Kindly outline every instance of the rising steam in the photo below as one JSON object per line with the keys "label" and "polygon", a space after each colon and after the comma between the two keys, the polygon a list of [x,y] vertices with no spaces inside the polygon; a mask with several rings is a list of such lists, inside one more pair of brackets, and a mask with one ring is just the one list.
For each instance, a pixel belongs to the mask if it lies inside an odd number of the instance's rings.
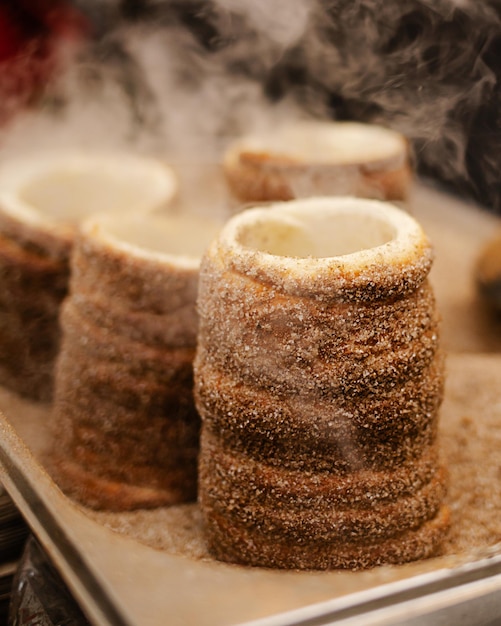
{"label": "rising steam", "polygon": [[[488,206],[501,211],[501,194],[497,180],[500,162],[498,57],[501,41],[501,4],[495,0],[481,2],[470,0],[275,0],[158,1],[125,3],[128,13],[110,0],[104,13],[94,12],[93,17],[99,24],[94,39],[68,64],[66,72],[47,88],[46,107],[32,111],[10,125],[3,141],[4,150],[72,144],[83,145],[132,145],[137,149],[163,154],[188,169],[219,162],[223,147],[233,136],[301,116],[372,121],[390,126],[410,137],[419,168],[479,198]],[[91,13],[92,2],[81,4]]]}

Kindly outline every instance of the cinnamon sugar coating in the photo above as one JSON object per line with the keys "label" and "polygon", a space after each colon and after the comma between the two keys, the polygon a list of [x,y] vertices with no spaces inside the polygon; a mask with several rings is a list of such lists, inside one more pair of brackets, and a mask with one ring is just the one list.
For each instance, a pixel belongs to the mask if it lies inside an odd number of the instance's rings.
{"label": "cinnamon sugar coating", "polygon": [[222,444],[241,452],[248,452],[254,459],[266,461],[269,465],[293,468],[316,468],[327,471],[350,472],[354,467],[376,470],[397,466],[407,461],[420,458],[423,448],[434,444],[437,430],[437,411],[442,398],[442,368],[432,369],[424,377],[408,380],[391,388],[381,386],[380,390],[349,399],[342,394],[323,396],[306,393],[281,394],[272,388],[267,388],[255,383],[234,380],[234,375],[216,372],[204,364],[204,377],[197,382],[197,395],[204,408],[204,423],[220,440]]}
{"label": "cinnamon sugar coating", "polygon": [[213,515],[210,525],[206,524],[206,534],[213,556],[222,561],[245,563],[249,565],[287,569],[316,569],[320,570],[335,569],[366,569],[381,565],[399,564],[436,555],[436,546],[442,542],[449,523],[450,514],[446,507],[442,507],[433,518],[417,527],[373,543],[342,540],[334,544],[321,538],[316,541],[293,542],[288,539],[281,539],[279,534],[267,535],[249,526],[239,526],[229,521],[222,516]]}
{"label": "cinnamon sugar coating", "polygon": [[[114,309],[162,315],[178,312],[180,318],[186,317],[183,308],[192,310],[197,295],[198,283],[198,267],[195,273],[192,267],[183,267],[171,259],[158,259],[154,262],[140,262],[131,254],[114,252],[104,247],[97,237],[94,239],[91,234],[81,237],[72,257],[72,277],[73,291],[85,294],[95,290],[97,280],[99,283],[99,293],[94,296],[93,300],[106,304],[112,301]],[[193,312],[186,326],[189,334],[188,339],[192,344],[196,336],[196,324],[193,324]]]}
{"label": "cinnamon sugar coating", "polygon": [[124,251],[88,229],[77,238],[73,257],[70,293],[61,310],[62,345],[57,364],[53,419],[54,443],[52,455],[52,471],[57,482],[68,494],[90,507],[117,511],[166,505],[195,500],[197,488],[197,462],[200,420],[193,401],[193,364],[198,320],[195,305],[199,267],[188,268],[162,255],[148,257],[133,251]]}
{"label": "cinnamon sugar coating", "polygon": [[59,348],[60,332],[58,321],[59,306],[66,295],[69,272],[67,250],[60,254],[33,243],[23,230],[2,231],[3,222],[0,216],[0,383],[19,394],[41,401],[49,401],[52,396],[54,362]]}
{"label": "cinnamon sugar coating", "polygon": [[198,305],[200,322],[195,368],[195,397],[203,421],[199,470],[199,496],[209,550],[218,559],[246,564],[299,569],[364,568],[386,563],[400,563],[437,554],[448,529],[448,513],[443,504],[447,482],[437,448],[438,414],[443,395],[444,362],[439,343],[439,323],[433,293],[427,279],[432,257],[430,242],[411,218],[377,203],[356,204],[354,218],[362,230],[375,216],[389,222],[380,241],[368,226],[368,248],[330,255],[293,254],[303,243],[293,243],[290,254],[275,253],[285,239],[286,230],[297,217],[305,232],[321,213],[320,228],[328,228],[352,201],[316,199],[245,212],[232,220],[209,249],[202,262]]}

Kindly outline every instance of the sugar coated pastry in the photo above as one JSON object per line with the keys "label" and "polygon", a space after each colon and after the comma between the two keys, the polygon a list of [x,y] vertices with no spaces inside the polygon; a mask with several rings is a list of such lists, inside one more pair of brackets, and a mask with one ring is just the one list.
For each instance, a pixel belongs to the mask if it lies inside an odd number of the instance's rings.
{"label": "sugar coated pastry", "polygon": [[48,401],[52,398],[54,364],[60,343],[59,308],[68,290],[69,260],[77,226],[85,217],[94,213],[117,212],[123,213],[152,211],[168,204],[176,191],[177,181],[169,168],[155,159],[123,153],[107,153],[92,151],[62,151],[19,156],[0,164],[0,383],[16,392],[36,400]]}
{"label": "sugar coated pastry", "polygon": [[322,195],[350,195],[387,200],[405,200],[409,193],[413,177],[408,143],[405,137],[397,132],[377,125],[365,123],[304,120],[285,124],[269,130],[250,134],[234,141],[228,146],[223,159],[223,171],[229,188],[233,196],[242,203],[283,200]]}
{"label": "sugar coated pastry", "polygon": [[200,318],[195,370],[195,396],[202,423],[199,469],[199,498],[208,548],[217,559],[249,565],[302,569],[359,568],[401,563],[437,554],[449,526],[449,513],[444,503],[448,475],[440,461],[437,424],[444,383],[443,357],[439,344],[439,320],[428,276],[433,257],[431,244],[416,220],[390,203],[346,197],[319,197],[248,209],[230,219],[204,256],[201,267],[198,304]]}
{"label": "sugar coated pastry", "polygon": [[211,222],[188,217],[148,215],[139,217],[105,216],[91,218],[83,224],[72,254],[70,292],[61,309],[62,342],[56,368],[52,431],[54,435],[50,461],[54,477],[64,491],[87,506],[110,510],[123,510],[167,505],[194,500],[196,496],[199,419],[193,400],[193,367],[198,319],[195,307],[200,257],[217,226]]}

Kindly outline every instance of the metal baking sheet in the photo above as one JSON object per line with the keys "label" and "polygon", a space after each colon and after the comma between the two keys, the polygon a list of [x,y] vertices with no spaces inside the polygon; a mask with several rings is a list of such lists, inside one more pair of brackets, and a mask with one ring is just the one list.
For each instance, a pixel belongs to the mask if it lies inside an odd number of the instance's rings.
{"label": "metal baking sheet", "polygon": [[[0,389],[0,479],[51,556],[91,622],[98,625],[158,626],[195,624],[201,626],[252,624],[263,626],[342,624],[419,624],[426,615],[426,624],[454,623],[461,624],[487,624],[501,615],[496,598],[501,589],[501,535],[497,537],[497,527],[483,528],[472,543],[442,557],[397,567],[383,567],[361,572],[294,572],[242,567],[215,562],[205,553],[197,524],[196,505],[175,511],[160,510],[139,515],[116,514],[111,516],[89,512],[62,494],[44,469],[44,457],[51,442],[47,425],[51,410],[22,400]],[[443,341],[449,352],[449,385],[443,408],[444,438],[455,428],[473,428],[468,416],[473,415],[486,430],[499,421],[499,431],[491,434],[501,438],[501,396],[497,399],[497,389],[501,389],[501,334],[498,323],[476,298],[471,270],[480,247],[501,223],[500,219],[431,187],[418,185],[408,209],[420,220],[436,245],[436,261],[432,277],[443,318]],[[460,520],[461,488],[455,485],[455,516]],[[488,464],[483,475],[479,469],[479,479],[492,479]],[[451,480],[461,480],[461,468],[451,472]],[[497,507],[497,500],[484,505]],[[501,519],[501,510],[491,513]]]}

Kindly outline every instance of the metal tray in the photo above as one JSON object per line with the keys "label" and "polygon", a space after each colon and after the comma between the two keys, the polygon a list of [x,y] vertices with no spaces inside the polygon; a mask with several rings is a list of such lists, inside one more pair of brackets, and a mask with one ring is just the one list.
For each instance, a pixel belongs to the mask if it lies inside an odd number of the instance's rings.
{"label": "metal tray", "polygon": [[[362,572],[291,572],[233,566],[214,561],[196,547],[173,543],[174,549],[155,544],[150,535],[176,535],[173,521],[194,527],[181,529],[197,541],[196,504],[173,518],[165,510],[143,515],[139,530],[131,516],[92,514],[63,495],[43,468],[49,439],[47,424],[50,408],[25,402],[3,389],[0,394],[0,479],[53,560],[91,622],[98,625],[158,626],[195,624],[201,626],[248,624],[263,626],[341,624],[489,624],[501,618],[501,547],[496,542],[496,528],[480,537],[472,547],[437,558],[397,567],[384,567]],[[437,254],[432,277],[443,317],[443,341],[450,352],[449,369],[453,383],[443,405],[444,437],[460,424],[460,411],[471,413],[490,427],[498,421],[501,439],[501,401],[495,397],[501,386],[501,335],[495,321],[476,299],[471,271],[479,247],[501,224],[500,219],[431,187],[418,186],[409,209],[421,221],[435,243]],[[472,394],[470,389],[479,387],[479,395]],[[501,518],[501,508],[493,514]]]}

